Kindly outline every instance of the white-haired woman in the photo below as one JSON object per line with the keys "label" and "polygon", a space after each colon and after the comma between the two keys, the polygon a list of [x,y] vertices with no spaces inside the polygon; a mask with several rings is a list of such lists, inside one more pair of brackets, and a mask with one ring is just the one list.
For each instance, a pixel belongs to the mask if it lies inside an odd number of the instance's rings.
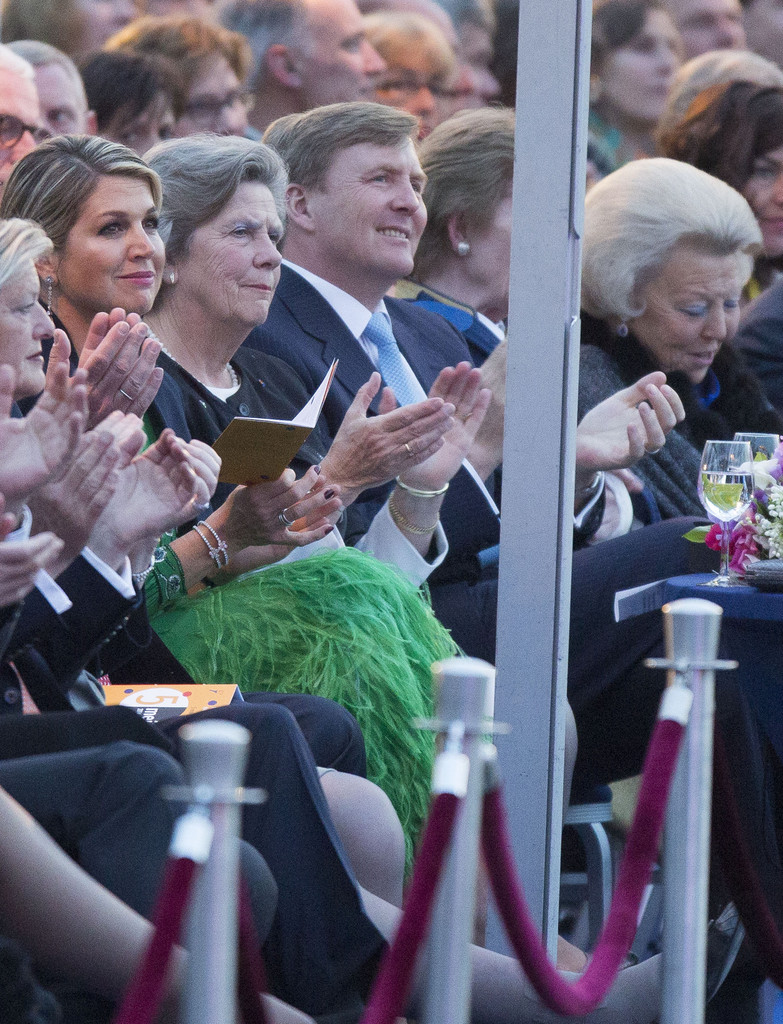
{"label": "white-haired woman", "polygon": [[761,245],[761,234],[750,206],[738,192],[712,176],[677,161],[658,158],[631,163],[610,175],[591,190],[586,201],[582,295],[583,316],[580,376],[580,415],[643,374],[662,369],[683,402],[687,418],[670,435],[664,450],[644,456],[634,470],[650,488],[662,518],[701,513],[696,487],[700,452],[706,439],[730,439],[736,430],[782,432],[783,422],[764,396],[759,383],[728,344],[737,330],[740,296]]}

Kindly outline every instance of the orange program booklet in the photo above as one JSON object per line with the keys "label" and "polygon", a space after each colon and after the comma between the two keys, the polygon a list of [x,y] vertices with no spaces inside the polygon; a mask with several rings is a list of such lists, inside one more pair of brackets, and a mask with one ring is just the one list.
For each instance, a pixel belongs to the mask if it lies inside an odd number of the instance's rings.
{"label": "orange program booklet", "polygon": [[156,685],[147,683],[124,686],[120,685],[108,685],[103,687],[107,705],[120,705],[133,708],[148,722],[157,722],[168,718],[191,714],[212,707],[229,705],[237,688],[235,684],[208,685],[204,684],[180,685]]}
{"label": "orange program booklet", "polygon": [[335,359],[317,390],[293,420],[289,421],[244,417],[235,417],[213,444],[213,448],[221,458],[222,464],[219,478],[221,482],[235,484],[251,484],[277,479],[292,460],[315,426],[329,391],[338,361]]}

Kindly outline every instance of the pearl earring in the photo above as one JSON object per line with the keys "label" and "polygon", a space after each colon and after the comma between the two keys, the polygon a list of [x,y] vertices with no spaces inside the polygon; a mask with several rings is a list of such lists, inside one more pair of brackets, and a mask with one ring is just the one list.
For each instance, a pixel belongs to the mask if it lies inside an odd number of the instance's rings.
{"label": "pearl earring", "polygon": [[460,241],[457,245],[457,251],[458,255],[463,257],[467,255],[470,251],[470,244],[466,241]]}

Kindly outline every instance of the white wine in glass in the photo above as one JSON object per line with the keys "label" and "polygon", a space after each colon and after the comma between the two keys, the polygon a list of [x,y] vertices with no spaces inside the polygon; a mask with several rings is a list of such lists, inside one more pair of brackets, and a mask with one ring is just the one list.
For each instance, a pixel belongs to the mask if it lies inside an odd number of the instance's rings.
{"label": "white wine in glass", "polygon": [[[747,511],[753,496],[752,451],[750,443],[746,441],[707,441],[701,459],[698,487],[699,497],[710,518],[724,524],[737,520]],[[735,585],[729,574],[729,551],[730,531],[724,528],[722,534],[720,574],[704,585],[711,586],[728,586]]]}
{"label": "white wine in glass", "polygon": [[762,459],[766,461],[772,458],[774,452],[780,443],[780,435],[769,433],[737,432],[734,436],[734,441],[745,441],[750,443],[753,457],[755,461]]}

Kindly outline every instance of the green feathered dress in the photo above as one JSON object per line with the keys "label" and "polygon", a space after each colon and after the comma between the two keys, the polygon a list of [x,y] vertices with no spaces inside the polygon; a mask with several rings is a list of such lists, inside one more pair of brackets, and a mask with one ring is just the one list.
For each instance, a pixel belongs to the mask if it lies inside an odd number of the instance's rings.
{"label": "green feathered dress", "polygon": [[192,596],[180,595],[155,614],[151,624],[173,654],[199,683],[237,683],[242,690],[311,693],[336,700],[355,715],[363,732],[367,751],[368,777],[387,793],[401,819],[409,858],[427,811],[434,750],[434,734],[414,728],[412,719],[433,716],[431,663],[458,652],[449,634],[435,619],[426,596],[393,568],[351,547],[275,566]]}

